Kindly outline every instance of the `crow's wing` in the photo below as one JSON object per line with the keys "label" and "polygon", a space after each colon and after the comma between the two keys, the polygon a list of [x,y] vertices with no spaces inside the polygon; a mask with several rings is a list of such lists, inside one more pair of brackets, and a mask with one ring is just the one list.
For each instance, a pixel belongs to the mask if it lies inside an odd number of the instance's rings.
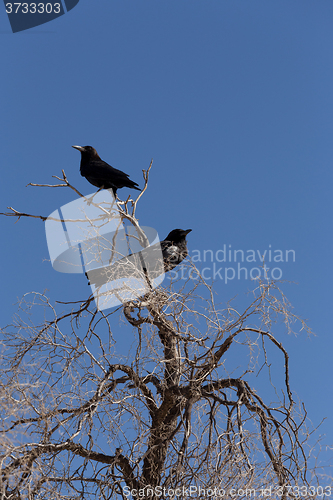
{"label": "crow's wing", "polygon": [[129,175],[120,170],[113,167],[102,160],[95,160],[90,162],[87,164],[82,163],[81,168],[81,174],[89,180],[92,184],[96,185],[96,182],[100,181],[102,183],[109,183],[116,187],[122,185],[126,185],[128,184],[135,186],[139,185],[133,181],[129,180]]}

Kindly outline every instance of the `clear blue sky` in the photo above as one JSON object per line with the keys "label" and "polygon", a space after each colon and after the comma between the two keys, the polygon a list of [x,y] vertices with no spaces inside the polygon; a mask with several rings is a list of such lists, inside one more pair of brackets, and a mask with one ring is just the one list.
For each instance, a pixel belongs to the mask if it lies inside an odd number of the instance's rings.
{"label": "clear blue sky", "polygon": [[[154,161],[149,188],[138,209],[139,223],[156,228],[162,239],[173,228],[194,229],[188,238],[190,250],[242,249],[295,251],[295,261],[277,263],[283,274],[282,278],[298,284],[284,284],[284,290],[300,316],[306,319],[317,336],[309,340],[304,333],[293,339],[282,332],[280,338],[290,354],[292,388],[305,403],[314,425],[327,416],[322,428],[327,444],[333,445],[332,275],[333,47],[333,3],[329,1],[294,0],[269,2],[264,0],[81,0],[72,11],[48,24],[13,35],[3,6],[0,11],[1,75],[1,212],[9,205],[26,212],[46,215],[76,198],[70,190],[25,187],[29,182],[48,183],[64,169],[71,182],[83,193],[92,193],[91,187],[79,173],[79,153],[70,147],[74,144],[94,146],[102,158],[127,173],[142,186],[141,170],[147,168],[152,157]],[[86,298],[89,292],[84,276],[60,274],[54,271],[48,261],[44,224],[37,220],[20,220],[15,226],[13,218],[1,218],[2,235],[1,256],[1,326],[10,322],[16,300],[26,292],[47,290],[52,299],[77,300]],[[224,282],[217,277],[215,286],[219,301],[224,302],[237,295],[241,297],[253,284],[243,279]]]}

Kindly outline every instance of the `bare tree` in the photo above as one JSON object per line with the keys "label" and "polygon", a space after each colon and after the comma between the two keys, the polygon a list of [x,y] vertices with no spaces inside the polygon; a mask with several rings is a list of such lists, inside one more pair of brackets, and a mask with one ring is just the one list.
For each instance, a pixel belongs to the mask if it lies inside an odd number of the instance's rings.
{"label": "bare tree", "polygon": [[[307,326],[293,314],[290,304],[275,283],[257,281],[243,311],[238,312],[233,302],[217,307],[213,290],[205,281],[192,263],[188,262],[191,278],[176,278],[110,311],[97,311],[92,296],[79,302],[52,304],[44,294],[33,293],[23,296],[13,325],[3,329],[1,393],[1,462],[0,491],[3,499],[37,499],[196,498],[246,498],[255,496],[278,498],[324,498],[315,468],[308,467],[306,410],[294,402],[289,380],[289,356],[276,332],[281,332],[281,324],[289,334],[298,322],[301,330]],[[269,402],[256,391],[257,374],[265,368],[268,380],[271,357],[280,361],[283,374],[282,384],[275,391],[275,401]],[[137,202],[129,199],[124,202],[117,200],[117,211],[141,232],[144,247],[145,237],[136,217]],[[117,347],[117,340],[126,334],[129,340],[126,352]],[[7,216],[47,218],[24,213],[11,208]],[[60,183],[52,187],[68,186],[82,196],[68,181],[64,172]],[[231,371],[229,359],[235,360],[238,352],[240,361]],[[149,170],[143,172],[146,190]]]}

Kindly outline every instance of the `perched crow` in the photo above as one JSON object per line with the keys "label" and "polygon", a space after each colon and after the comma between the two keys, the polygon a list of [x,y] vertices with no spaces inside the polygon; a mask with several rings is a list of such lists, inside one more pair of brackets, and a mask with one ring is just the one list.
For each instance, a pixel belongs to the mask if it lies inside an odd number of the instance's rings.
{"label": "perched crow", "polygon": [[164,240],[160,242],[163,257],[164,267],[165,272],[170,271],[179,264],[186,258],[188,254],[186,238],[187,234],[193,230],[190,229],[186,230],[178,229],[173,229]]}
{"label": "perched crow", "polygon": [[137,253],[124,257],[113,264],[108,266],[91,270],[86,273],[91,285],[94,284],[97,288],[111,281],[118,279],[132,277],[142,278],[143,274],[150,280],[154,279],[163,273],[172,270],[186,258],[188,254],[186,235],[192,230],[173,229],[164,240],[144,249]]}
{"label": "perched crow", "polygon": [[96,150],[90,146],[71,146],[81,152],[81,158],[80,169],[81,175],[87,179],[91,184],[101,189],[112,189],[115,197],[118,189],[125,187],[127,187],[139,190],[138,184],[129,179],[129,176],[120,170],[114,168],[100,158]]}

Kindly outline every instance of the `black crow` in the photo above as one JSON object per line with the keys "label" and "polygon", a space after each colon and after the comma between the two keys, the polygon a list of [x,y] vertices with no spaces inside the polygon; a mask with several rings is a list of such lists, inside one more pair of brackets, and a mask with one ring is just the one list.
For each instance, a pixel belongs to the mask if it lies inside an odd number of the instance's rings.
{"label": "black crow", "polygon": [[96,150],[90,146],[71,146],[81,152],[81,158],[80,169],[81,175],[87,179],[91,184],[100,189],[112,189],[115,197],[118,189],[125,187],[131,188],[139,190],[138,184],[131,180],[127,174],[119,170],[114,168],[100,158]]}
{"label": "black crow", "polygon": [[187,234],[193,230],[190,229],[186,230],[178,229],[173,229],[164,240],[160,242],[163,258],[165,272],[170,271],[179,264],[186,258],[188,254],[186,238]]}
{"label": "black crow", "polygon": [[[142,271],[149,280],[156,278],[164,272],[172,270],[186,258],[188,254],[186,236],[192,230],[173,229],[164,240],[140,251],[134,254],[124,257],[113,264],[105,267],[90,270],[86,273],[91,285],[94,284],[97,288],[111,281],[118,279],[132,277],[142,278]],[[162,251],[163,262],[160,257]]]}

